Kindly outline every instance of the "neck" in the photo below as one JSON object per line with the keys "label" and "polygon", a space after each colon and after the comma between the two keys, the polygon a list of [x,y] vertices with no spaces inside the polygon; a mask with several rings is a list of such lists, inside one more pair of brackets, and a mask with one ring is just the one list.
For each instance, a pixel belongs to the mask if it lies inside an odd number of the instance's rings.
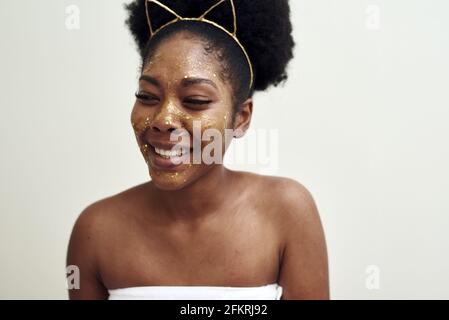
{"label": "neck", "polygon": [[164,214],[166,214],[171,221],[177,221],[196,222],[201,221],[215,213],[217,213],[229,197],[230,193],[234,189],[234,176],[231,171],[227,169],[222,165],[215,165],[208,173],[201,177],[193,183],[180,190],[172,191],[166,191],[158,189],[151,184],[154,189],[155,197],[164,209]]}

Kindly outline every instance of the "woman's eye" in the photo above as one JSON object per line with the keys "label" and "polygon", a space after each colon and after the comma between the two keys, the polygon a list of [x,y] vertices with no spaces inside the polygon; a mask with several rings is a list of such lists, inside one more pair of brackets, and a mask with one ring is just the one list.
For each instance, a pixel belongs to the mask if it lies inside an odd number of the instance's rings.
{"label": "woman's eye", "polygon": [[185,99],[184,102],[186,105],[196,107],[204,107],[208,105],[213,102],[211,100],[207,100],[191,99]]}
{"label": "woman's eye", "polygon": [[150,94],[139,92],[138,91],[135,95],[136,97],[141,103],[146,104],[154,104],[158,102],[159,100],[159,99],[155,97]]}

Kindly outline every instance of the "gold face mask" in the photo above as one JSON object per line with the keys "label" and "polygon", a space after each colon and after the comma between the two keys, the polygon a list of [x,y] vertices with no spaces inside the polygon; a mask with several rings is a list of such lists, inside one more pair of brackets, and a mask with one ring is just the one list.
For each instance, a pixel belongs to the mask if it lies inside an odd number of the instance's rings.
{"label": "gold face mask", "polygon": [[[159,158],[156,159],[154,144],[161,143],[170,143],[170,132],[179,129],[187,131],[192,138],[188,141],[192,147],[198,138],[194,136],[194,123],[200,123],[201,129],[199,141],[201,153],[211,141],[201,141],[205,131],[211,129],[218,131],[225,141],[226,129],[231,129],[232,125],[233,100],[231,87],[219,74],[222,64],[212,55],[204,55],[204,42],[188,34],[181,32],[161,43],[154,54],[145,65],[139,84],[139,92],[151,98],[147,101],[138,98],[134,107],[131,118],[132,123],[140,149],[148,165],[150,175],[155,185],[161,189],[170,190],[177,190],[183,188],[205,174],[211,169],[211,165],[195,162],[191,158],[189,164],[183,164],[173,170],[164,170],[157,166]],[[192,104],[191,100],[210,101],[207,105],[198,107]],[[221,149],[223,158],[227,146],[223,145]]]}

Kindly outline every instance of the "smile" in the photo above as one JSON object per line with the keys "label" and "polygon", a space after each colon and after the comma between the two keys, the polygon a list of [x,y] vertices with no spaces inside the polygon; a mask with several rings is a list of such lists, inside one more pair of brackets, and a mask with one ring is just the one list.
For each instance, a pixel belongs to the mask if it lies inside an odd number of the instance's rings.
{"label": "smile", "polygon": [[154,147],[155,153],[164,158],[167,159],[178,157],[180,157],[188,153],[188,149],[186,148],[179,148],[176,150],[166,150]]}
{"label": "smile", "polygon": [[149,144],[149,159],[153,168],[157,170],[170,171],[176,171],[181,170],[185,167],[182,165],[190,163],[190,155],[191,153],[189,148],[184,146],[176,146],[167,145],[165,146],[161,144],[157,147],[153,145]]}

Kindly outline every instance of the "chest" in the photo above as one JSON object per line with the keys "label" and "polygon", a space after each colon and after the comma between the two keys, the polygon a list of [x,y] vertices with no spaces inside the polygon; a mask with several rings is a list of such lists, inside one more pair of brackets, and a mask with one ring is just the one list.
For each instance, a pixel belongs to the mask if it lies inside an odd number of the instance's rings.
{"label": "chest", "polygon": [[279,269],[280,241],[274,225],[269,221],[250,214],[246,219],[235,218],[208,224],[197,229],[181,228],[146,227],[141,229],[137,225],[120,235],[121,241],[115,241],[116,247],[110,248],[104,275],[105,285],[114,288],[140,286],[179,285],[241,286],[253,286],[276,282]]}

